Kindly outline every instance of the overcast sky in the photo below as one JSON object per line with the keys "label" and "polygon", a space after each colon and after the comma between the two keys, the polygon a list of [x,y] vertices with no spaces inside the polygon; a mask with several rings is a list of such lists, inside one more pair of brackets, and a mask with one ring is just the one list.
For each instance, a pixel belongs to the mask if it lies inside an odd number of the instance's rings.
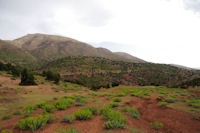
{"label": "overcast sky", "polygon": [[104,47],[109,49],[112,51],[123,51],[148,61],[158,63],[170,63],[188,66],[189,67],[200,67],[200,0],[0,0],[0,39],[8,40],[15,39],[30,33],[43,33],[60,35],[73,38],[90,44],[96,47]]}

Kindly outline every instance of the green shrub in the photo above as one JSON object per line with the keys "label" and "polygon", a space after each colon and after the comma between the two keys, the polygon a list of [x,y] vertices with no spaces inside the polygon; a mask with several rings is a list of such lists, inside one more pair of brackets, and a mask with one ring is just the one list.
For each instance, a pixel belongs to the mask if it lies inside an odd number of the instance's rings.
{"label": "green shrub", "polygon": [[121,113],[111,110],[112,111],[108,112],[107,117],[108,121],[104,123],[104,127],[107,129],[121,128],[125,128],[126,118],[122,115],[121,114]]}
{"label": "green shrub", "polygon": [[54,123],[52,122],[56,121],[56,117],[50,115],[49,114],[47,123]]}
{"label": "green shrub", "polygon": [[75,101],[75,106],[81,106],[86,104],[87,102],[87,100],[82,96],[76,96]]}
{"label": "green shrub", "polygon": [[12,114],[7,114],[3,116],[2,115],[2,120],[6,120],[11,118],[12,116]]}
{"label": "green shrub", "polygon": [[139,111],[135,108],[125,107],[124,110],[126,112],[132,116],[132,118],[140,119],[140,115]]}
{"label": "green shrub", "polygon": [[164,100],[166,101],[165,102],[169,103],[173,103],[177,100],[173,98],[168,98]]}
{"label": "green shrub", "polygon": [[21,112],[19,111],[17,111],[12,114],[14,115],[21,115]]}
{"label": "green shrub", "polygon": [[117,97],[115,97],[114,99],[113,97],[113,102],[121,102],[121,98]]}
{"label": "green shrub", "polygon": [[76,113],[75,111],[75,115],[74,113],[76,119],[79,120],[86,120],[91,118],[92,116],[92,112],[88,109],[82,109],[78,110]]}
{"label": "green shrub", "polygon": [[107,119],[107,122],[104,123],[104,127],[107,129],[121,128],[125,128],[126,119],[123,115],[122,116],[120,112],[113,111],[110,106],[105,106],[104,108],[100,110],[100,112],[101,116],[105,119]]}
{"label": "green shrub", "polygon": [[159,106],[163,106],[161,107],[166,106],[169,104],[166,102],[161,102],[160,101]]}
{"label": "green shrub", "polygon": [[72,105],[71,100],[67,99],[62,99],[55,101],[53,105],[58,109],[61,110],[63,110],[71,106]]}
{"label": "green shrub", "polygon": [[157,130],[161,129],[161,127],[162,129],[164,125],[162,124],[164,123],[160,123],[156,121],[154,122],[152,122],[150,123],[151,127]]}
{"label": "green shrub", "polygon": [[120,104],[116,102],[112,102],[108,105],[112,108],[114,108],[119,106]]}
{"label": "green shrub", "polygon": [[190,106],[197,108],[200,108],[200,98],[193,98],[185,101],[187,102],[186,103]]}
{"label": "green shrub", "polygon": [[75,120],[75,116],[73,115],[65,115],[63,119],[62,118],[62,122],[68,123],[72,123],[73,120]]}
{"label": "green shrub", "polygon": [[46,101],[41,101],[37,103],[36,102],[36,107],[39,108],[43,108],[43,106],[44,106],[49,103]]}
{"label": "green shrub", "polygon": [[125,124],[123,124],[118,121],[108,121],[104,123],[104,125],[105,129],[109,129],[122,128],[122,129],[125,128]]}
{"label": "green shrub", "polygon": [[29,129],[31,129],[33,131],[38,130],[36,129],[42,128],[46,125],[49,120],[49,116],[47,115],[39,115],[36,117],[27,117],[29,118],[19,120],[19,124],[18,124],[20,129],[24,130]]}
{"label": "green shrub", "polygon": [[93,115],[97,115],[98,114],[98,110],[97,107],[93,106],[88,106],[90,107],[86,107],[92,112]]}
{"label": "green shrub", "polygon": [[111,107],[109,106],[105,106],[104,108],[100,110],[100,113],[105,120],[108,116],[108,112],[112,111]]}
{"label": "green shrub", "polygon": [[65,127],[67,128],[61,128],[59,129],[55,132],[53,133],[79,133],[79,131],[75,128],[69,128]]}
{"label": "green shrub", "polygon": [[32,106],[29,105],[25,107],[22,112],[23,114],[27,115],[31,114],[34,110],[35,108]]}
{"label": "green shrub", "polygon": [[43,106],[43,110],[46,112],[50,113],[54,112],[56,108],[55,107],[55,106],[47,104],[48,105]]}
{"label": "green shrub", "polygon": [[0,132],[2,133],[13,133],[11,129],[5,129]]}

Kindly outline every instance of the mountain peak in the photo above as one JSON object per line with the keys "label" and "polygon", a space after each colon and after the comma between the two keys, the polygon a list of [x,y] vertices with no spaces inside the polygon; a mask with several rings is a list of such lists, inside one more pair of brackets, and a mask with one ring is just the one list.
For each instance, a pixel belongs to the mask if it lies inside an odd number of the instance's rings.
{"label": "mountain peak", "polygon": [[86,56],[101,57],[113,60],[124,61],[132,62],[137,63],[144,63],[144,61],[140,59],[130,55],[126,53],[119,52],[115,53],[105,48],[95,48],[92,46],[86,43],[81,42],[77,40],[70,38],[57,35],[52,35],[37,33],[33,34],[27,34],[27,35],[17,39],[9,42],[20,48],[28,52],[40,62],[46,61],[50,61],[62,58],[69,56]]}

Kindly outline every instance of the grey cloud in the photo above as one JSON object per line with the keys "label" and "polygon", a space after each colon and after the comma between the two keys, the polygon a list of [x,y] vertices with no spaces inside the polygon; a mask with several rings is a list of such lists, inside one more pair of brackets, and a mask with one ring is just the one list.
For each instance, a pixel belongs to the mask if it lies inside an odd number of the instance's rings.
{"label": "grey cloud", "polygon": [[[12,39],[28,33],[39,32],[51,34],[54,33],[54,29],[52,27],[56,28],[56,23],[53,19],[56,11],[60,9],[61,8],[65,9],[65,8],[70,10],[74,12],[74,14],[77,18],[76,22],[82,25],[92,26],[90,27],[102,26],[108,23],[108,22],[112,16],[109,12],[100,5],[97,0],[0,0],[0,14],[1,12],[0,19],[0,38],[7,39]],[[60,28],[63,25],[59,25]],[[10,34],[10,33],[14,33],[15,34]],[[64,20],[59,20],[62,21]]]}
{"label": "grey cloud", "polygon": [[193,10],[195,12],[200,12],[200,0],[183,0],[185,5],[185,8],[189,10]]}

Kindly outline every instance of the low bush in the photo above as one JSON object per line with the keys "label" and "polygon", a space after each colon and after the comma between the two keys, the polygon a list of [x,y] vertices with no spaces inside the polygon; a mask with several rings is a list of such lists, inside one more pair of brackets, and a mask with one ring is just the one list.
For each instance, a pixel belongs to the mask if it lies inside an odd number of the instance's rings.
{"label": "low bush", "polygon": [[29,105],[25,107],[22,112],[23,114],[28,115],[32,113],[32,112],[36,109],[32,106]]}
{"label": "low bush", "polygon": [[12,116],[12,114],[7,114],[3,116],[2,115],[2,120],[6,120],[11,118]]}
{"label": "low bush", "polygon": [[131,115],[132,117],[133,118],[140,119],[140,115],[139,111],[135,108],[125,107],[123,110],[127,113]]}
{"label": "low bush", "polygon": [[62,110],[63,110],[71,106],[72,105],[72,101],[68,99],[62,99],[55,101],[53,104],[57,109]]}
{"label": "low bush", "polygon": [[123,128],[125,128],[126,118],[122,115],[120,115],[122,114],[118,112],[111,110],[113,111],[108,112],[107,117],[108,121],[104,123],[104,127],[107,129]]}
{"label": "low bush", "polygon": [[106,129],[110,129],[121,128],[125,128],[125,125],[124,124],[120,124],[122,123],[118,121],[108,121],[104,123],[105,130]]}
{"label": "low bush", "polygon": [[18,127],[19,125],[19,128],[23,130],[30,129],[33,131],[38,130],[36,129],[42,128],[47,124],[50,118],[48,115],[39,115],[36,117],[28,117],[25,119],[23,119],[19,120]]}
{"label": "low bush", "polygon": [[125,128],[126,120],[126,118],[119,112],[113,111],[110,106],[106,106],[102,109],[101,109],[100,113],[104,119],[107,119],[107,122],[104,123],[104,127],[107,129],[123,128]]}
{"label": "low bush", "polygon": [[169,103],[173,103],[177,101],[175,98],[167,98],[166,97],[165,102]]}
{"label": "low bush", "polygon": [[150,123],[151,127],[155,129],[155,130],[159,130],[159,129],[163,128],[164,124],[163,126],[163,123],[160,123],[156,121],[154,122],[152,122]]}
{"label": "low bush", "polygon": [[81,106],[86,104],[87,102],[88,101],[84,98],[86,97],[80,96],[76,96],[75,101],[75,106]]}
{"label": "low bush", "polygon": [[93,106],[88,106],[90,107],[86,107],[92,112],[93,115],[97,115],[98,114],[98,110],[97,107]]}
{"label": "low bush", "polygon": [[21,112],[19,111],[17,111],[12,114],[14,115],[21,115]]}
{"label": "low bush", "polygon": [[111,107],[109,106],[105,106],[104,108],[100,110],[101,117],[102,116],[105,120],[108,116],[108,112],[112,111]]}
{"label": "low bush", "polygon": [[76,111],[74,115],[77,120],[86,120],[91,118],[92,116],[92,112],[88,109],[81,109],[77,111],[77,113]]}
{"label": "low bush", "polygon": [[2,133],[13,133],[11,129],[5,129],[0,132]]}
{"label": "low bush", "polygon": [[168,103],[166,102],[159,102],[159,106],[163,107],[168,105]]}
{"label": "low bush", "polygon": [[114,108],[119,106],[120,104],[116,102],[112,102],[108,105],[112,108]]}
{"label": "low bush", "polygon": [[114,99],[113,97],[113,102],[121,102],[121,98],[117,97],[115,97]]}
{"label": "low bush", "polygon": [[200,98],[191,98],[193,99],[186,100],[186,103],[190,106],[194,107],[195,108],[200,108]]}
{"label": "low bush", "polygon": [[79,131],[75,128],[71,128],[67,127],[69,128],[65,127],[67,128],[61,128],[54,132],[55,133],[79,133]]}
{"label": "low bush", "polygon": [[62,118],[62,122],[68,123],[72,123],[73,120],[75,120],[75,116],[73,115],[65,115],[63,119]]}
{"label": "low bush", "polygon": [[49,103],[46,101],[41,101],[37,103],[36,102],[36,107],[39,108],[43,108],[43,106],[44,106]]}
{"label": "low bush", "polygon": [[56,106],[52,105],[46,104],[48,105],[43,106],[43,110],[46,112],[50,113],[54,112],[56,108],[54,107]]}
{"label": "low bush", "polygon": [[52,123],[57,120],[57,118],[51,115],[50,116],[49,114],[47,123]]}

